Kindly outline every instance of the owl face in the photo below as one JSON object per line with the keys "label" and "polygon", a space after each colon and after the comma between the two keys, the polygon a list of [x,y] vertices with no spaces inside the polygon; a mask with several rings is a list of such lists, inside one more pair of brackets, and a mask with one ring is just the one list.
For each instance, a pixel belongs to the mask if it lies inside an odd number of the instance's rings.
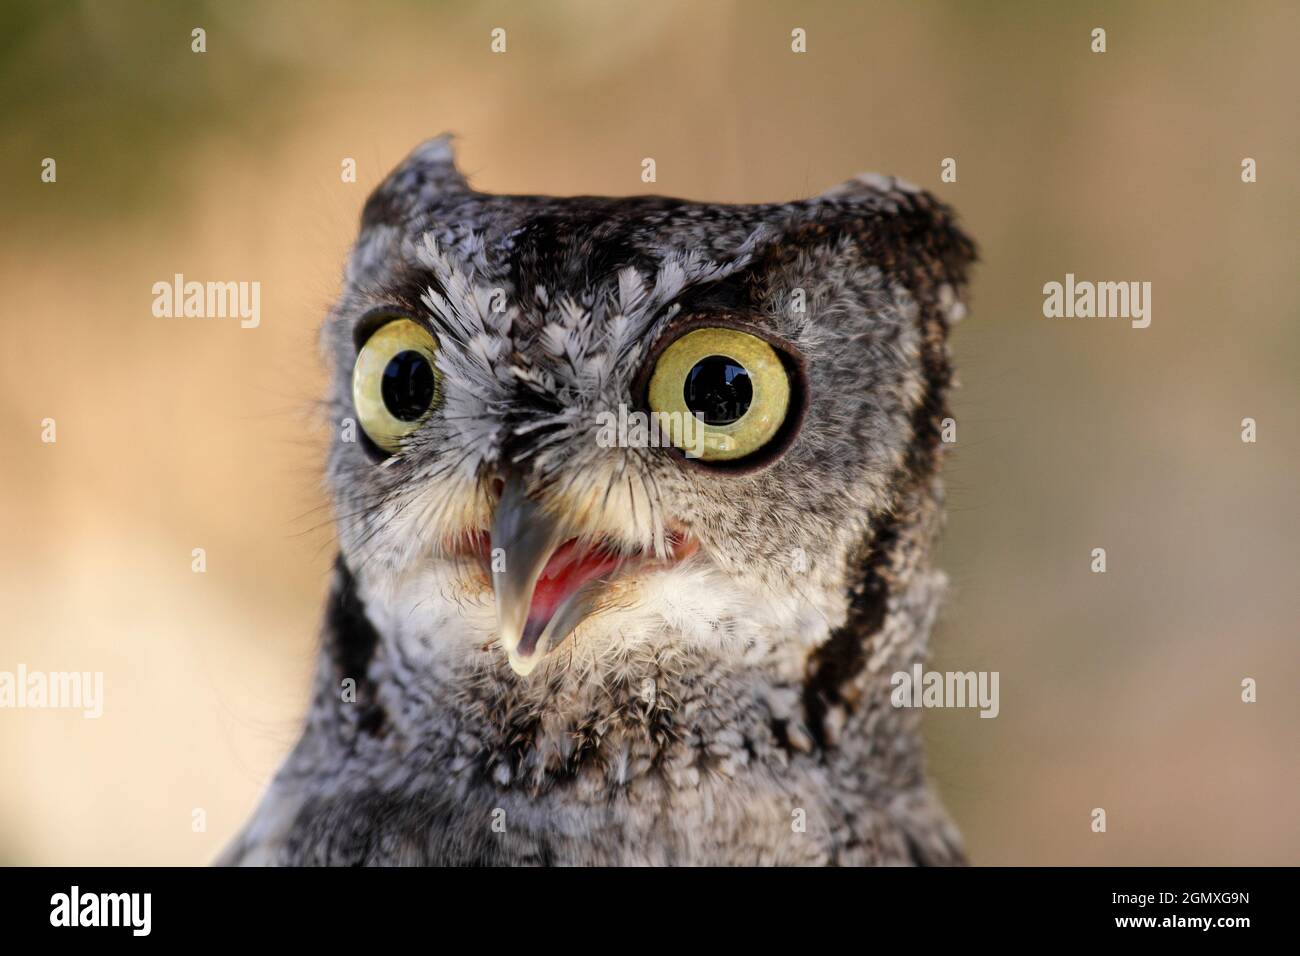
{"label": "owl face", "polygon": [[970,248],[933,200],[887,180],[856,181],[815,200],[772,205],[708,205],[654,197],[611,199],[485,195],[468,189],[442,139],[420,146],[372,195],[324,339],[334,365],[329,475],[342,549],[379,629],[437,661],[507,662],[521,676],[541,665],[681,646],[744,656],[817,643],[844,618],[853,563],[907,487],[932,477],[931,461],[918,467],[915,446],[936,428],[948,379],[945,338]]}

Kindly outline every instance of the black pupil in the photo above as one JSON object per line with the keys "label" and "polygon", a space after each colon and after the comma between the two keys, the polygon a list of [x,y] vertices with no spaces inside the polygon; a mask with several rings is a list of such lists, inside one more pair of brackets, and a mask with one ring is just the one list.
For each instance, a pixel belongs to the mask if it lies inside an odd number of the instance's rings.
{"label": "black pupil", "polygon": [[419,352],[407,350],[396,354],[385,367],[381,388],[382,398],[390,413],[399,420],[410,422],[418,420],[429,409],[435,394],[434,372],[427,358]]}
{"label": "black pupil", "polygon": [[752,401],[753,391],[748,371],[733,359],[719,355],[711,355],[697,362],[687,375],[683,393],[687,407],[699,416],[709,425],[725,425],[737,421],[746,413]]}

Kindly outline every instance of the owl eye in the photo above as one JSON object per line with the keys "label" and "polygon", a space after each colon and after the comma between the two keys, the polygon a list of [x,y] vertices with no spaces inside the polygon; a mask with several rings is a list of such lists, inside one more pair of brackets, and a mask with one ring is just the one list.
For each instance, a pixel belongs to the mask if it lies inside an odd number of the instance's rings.
{"label": "owl eye", "polygon": [[668,413],[668,430],[674,444],[692,457],[708,462],[730,462],[750,456],[772,441],[784,423],[790,407],[791,389],[788,373],[774,349],[763,339],[738,329],[709,327],[693,329],[670,343],[659,355],[648,385],[647,398],[651,413]]}
{"label": "owl eye", "polygon": [[394,453],[400,450],[401,441],[418,427],[440,400],[440,384],[435,362],[438,345],[431,333],[414,321],[402,318],[385,323],[362,346],[354,367],[352,382],[354,404],[362,427],[369,438],[382,449]]}

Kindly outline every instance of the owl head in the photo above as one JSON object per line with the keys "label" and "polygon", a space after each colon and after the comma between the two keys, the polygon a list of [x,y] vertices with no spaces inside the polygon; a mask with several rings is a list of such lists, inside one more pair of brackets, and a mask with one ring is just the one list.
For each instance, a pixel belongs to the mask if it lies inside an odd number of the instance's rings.
{"label": "owl head", "polygon": [[446,137],[417,147],[371,194],[323,339],[333,367],[328,478],[338,521],[341,555],[380,634],[424,655],[431,665],[510,668],[522,678],[539,668],[687,651],[734,658],[809,653],[853,613],[869,565],[893,583],[921,564],[935,524],[940,433],[949,381],[947,329],[963,313],[962,290],[973,247],[934,198],[894,179],[863,175],[812,200],[730,206],[647,196],[624,198],[490,195],[473,190],[458,171]]}

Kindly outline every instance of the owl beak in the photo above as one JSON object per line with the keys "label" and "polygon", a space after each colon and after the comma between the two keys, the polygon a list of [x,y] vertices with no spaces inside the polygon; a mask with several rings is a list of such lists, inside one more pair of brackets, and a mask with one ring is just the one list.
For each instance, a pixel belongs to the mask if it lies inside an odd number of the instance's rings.
{"label": "owl beak", "polygon": [[499,634],[511,666],[521,677],[531,673],[550,648],[564,639],[594,608],[598,594],[606,581],[603,577],[587,580],[553,606],[534,607],[538,582],[557,550],[570,535],[562,522],[546,512],[540,504],[527,496],[523,484],[516,476],[505,479],[490,531],[493,579]]}

